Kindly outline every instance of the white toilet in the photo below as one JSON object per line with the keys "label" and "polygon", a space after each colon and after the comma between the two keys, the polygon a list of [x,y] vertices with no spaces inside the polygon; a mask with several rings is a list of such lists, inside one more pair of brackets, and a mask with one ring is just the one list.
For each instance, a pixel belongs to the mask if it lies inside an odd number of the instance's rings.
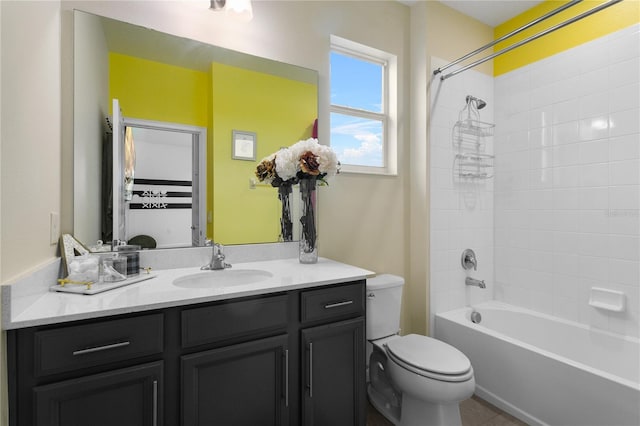
{"label": "white toilet", "polygon": [[459,402],[470,397],[475,390],[475,381],[472,367],[469,360],[462,352],[446,343],[429,337],[412,334],[404,336],[399,336],[400,313],[402,290],[404,279],[397,276],[385,274],[367,280],[367,307],[366,332],[368,359],[368,392],[369,400],[376,409],[395,425],[406,426],[454,426],[461,425]]}

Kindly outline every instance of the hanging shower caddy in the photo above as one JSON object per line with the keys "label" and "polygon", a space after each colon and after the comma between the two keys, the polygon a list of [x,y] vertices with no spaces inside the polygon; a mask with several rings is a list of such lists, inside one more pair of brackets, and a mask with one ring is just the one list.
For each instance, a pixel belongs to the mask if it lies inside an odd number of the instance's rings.
{"label": "hanging shower caddy", "polygon": [[453,128],[452,136],[455,152],[453,174],[460,180],[481,180],[493,177],[493,170],[494,156],[486,152],[487,138],[493,136],[494,124],[481,121],[479,110],[486,106],[485,102],[468,94],[466,98],[466,106],[460,111],[458,119]]}

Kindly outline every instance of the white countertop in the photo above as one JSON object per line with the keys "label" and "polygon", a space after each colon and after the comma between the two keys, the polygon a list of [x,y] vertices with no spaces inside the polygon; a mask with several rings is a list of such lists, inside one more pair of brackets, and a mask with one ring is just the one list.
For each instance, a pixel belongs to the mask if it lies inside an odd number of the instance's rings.
{"label": "white countertop", "polygon": [[29,295],[29,300],[15,300],[21,296],[11,293],[10,289],[3,289],[3,329],[13,329],[128,313],[219,300],[320,286],[363,279],[374,274],[371,271],[322,258],[315,264],[300,264],[297,258],[284,259],[233,264],[232,270],[249,269],[267,271],[274,276],[255,283],[205,288],[185,288],[174,285],[173,281],[177,278],[196,273],[224,274],[226,271],[201,271],[199,267],[155,270],[156,278],[93,295],[87,295],[53,292],[45,290],[41,294]]}

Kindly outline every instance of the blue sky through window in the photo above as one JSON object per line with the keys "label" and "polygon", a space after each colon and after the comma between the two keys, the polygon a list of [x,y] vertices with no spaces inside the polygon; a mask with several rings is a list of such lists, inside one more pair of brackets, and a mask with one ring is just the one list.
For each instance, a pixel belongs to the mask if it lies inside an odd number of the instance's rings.
{"label": "blue sky through window", "polygon": [[[378,113],[382,113],[383,77],[383,66],[378,64],[331,51],[331,104]],[[363,118],[351,115],[332,112],[330,117],[331,135],[331,146],[336,152],[339,160],[342,164],[380,167],[384,166],[382,139],[382,121],[373,119]]]}
{"label": "blue sky through window", "polygon": [[342,164],[380,167],[384,167],[382,143],[382,123],[379,121],[362,118],[336,113],[331,113],[330,117],[331,123],[331,145],[337,155],[339,160]]}
{"label": "blue sky through window", "polygon": [[379,113],[382,112],[382,66],[377,64],[341,54],[335,52],[331,52],[331,104],[366,110]]}

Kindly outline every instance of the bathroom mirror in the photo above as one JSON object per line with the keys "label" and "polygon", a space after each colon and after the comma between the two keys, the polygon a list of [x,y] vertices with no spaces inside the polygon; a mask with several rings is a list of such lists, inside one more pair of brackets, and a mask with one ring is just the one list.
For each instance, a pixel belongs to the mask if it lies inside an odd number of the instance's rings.
{"label": "bathroom mirror", "polygon": [[[310,137],[318,108],[317,71],[257,57],[76,10],[74,18],[74,235],[89,246],[102,239],[105,215],[101,198],[113,188],[103,188],[103,171],[106,167],[102,148],[111,143],[109,133],[113,118],[112,101],[118,99],[125,121],[163,123],[169,126],[206,129],[206,149],[201,150],[206,177],[203,200],[193,191],[189,202],[178,201],[189,208],[200,204],[200,211],[181,215],[188,218],[200,217],[204,237],[196,240],[188,231],[189,239],[169,245],[157,244],[158,248],[202,245],[208,238],[223,244],[246,244],[278,241],[280,208],[276,189],[256,182],[254,170],[261,159],[282,147]],[[256,134],[255,161],[233,159],[232,138],[234,128]],[[176,224],[174,218],[145,220],[139,206],[144,200],[135,203],[138,223]],[[146,227],[144,234],[151,237],[171,231]],[[175,178],[156,175],[152,178],[169,181]],[[161,214],[160,208],[144,211],[148,214]],[[134,180],[149,178],[136,172]],[[195,222],[186,222],[179,227],[193,227]],[[148,153],[152,143],[144,147]],[[125,239],[135,237],[130,232]]]}

